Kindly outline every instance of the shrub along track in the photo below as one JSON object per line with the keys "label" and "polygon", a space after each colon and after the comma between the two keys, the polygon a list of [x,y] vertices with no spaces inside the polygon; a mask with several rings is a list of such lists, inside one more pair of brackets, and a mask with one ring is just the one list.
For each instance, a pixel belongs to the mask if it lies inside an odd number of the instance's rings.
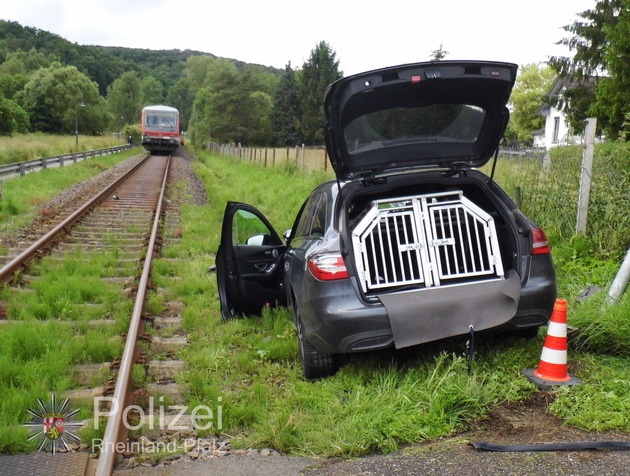
{"label": "shrub along track", "polygon": [[[110,474],[117,456],[113,450],[117,441],[127,441],[127,422],[141,429],[152,416],[142,405],[152,405],[164,413],[165,402],[178,402],[183,398],[174,381],[174,374],[182,369],[183,362],[173,359],[178,346],[185,345],[186,338],[177,335],[181,326],[180,305],[170,302],[160,306],[160,316],[152,316],[145,310],[146,294],[150,286],[151,259],[159,254],[163,239],[177,239],[179,226],[178,205],[174,199],[162,201],[168,186],[168,167],[172,158],[161,156],[144,157],[137,156],[96,179],[79,185],[46,207],[32,226],[10,241],[14,248],[0,265],[0,281],[12,284],[3,290],[3,300],[0,304],[0,320],[6,332],[23,325],[41,324],[42,328],[54,323],[56,329],[67,329],[69,342],[91,333],[124,354],[109,361],[99,361],[90,352],[88,343],[82,357],[68,372],[77,389],[62,393],[74,404],[83,400],[85,406],[109,416],[111,409],[117,407],[119,419],[109,418],[98,466],[91,465],[90,473]],[[132,174],[113,187],[115,177],[130,169]],[[144,321],[151,321],[155,330],[151,336],[144,332]],[[130,405],[137,405],[135,411],[122,412]],[[90,198],[96,191],[100,190],[101,198]],[[128,343],[120,345],[121,332]],[[166,337],[159,336],[164,329]]]}

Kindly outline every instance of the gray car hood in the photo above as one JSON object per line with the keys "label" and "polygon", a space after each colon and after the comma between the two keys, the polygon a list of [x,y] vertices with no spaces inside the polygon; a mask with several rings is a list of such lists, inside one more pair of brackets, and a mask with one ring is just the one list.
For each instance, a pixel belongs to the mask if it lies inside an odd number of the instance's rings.
{"label": "gray car hood", "polygon": [[368,174],[385,174],[406,169],[445,167],[479,167],[488,161],[498,146],[509,120],[509,113],[506,106],[516,77],[517,65],[508,63],[473,61],[444,61],[411,64],[375,70],[343,78],[330,85],[325,94],[324,104],[326,119],[325,131],[326,145],[330,161],[339,179],[348,180]]}

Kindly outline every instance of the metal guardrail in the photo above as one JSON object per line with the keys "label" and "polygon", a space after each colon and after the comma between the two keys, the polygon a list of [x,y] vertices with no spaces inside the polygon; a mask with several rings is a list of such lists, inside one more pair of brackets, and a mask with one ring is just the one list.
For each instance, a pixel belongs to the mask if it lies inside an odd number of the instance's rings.
{"label": "metal guardrail", "polygon": [[5,165],[0,165],[0,180],[18,176],[22,176],[28,173],[44,170],[50,167],[62,167],[67,163],[75,163],[90,158],[100,156],[104,156],[130,149],[136,146],[126,144],[126,145],[72,154],[67,154],[51,157],[38,159]]}

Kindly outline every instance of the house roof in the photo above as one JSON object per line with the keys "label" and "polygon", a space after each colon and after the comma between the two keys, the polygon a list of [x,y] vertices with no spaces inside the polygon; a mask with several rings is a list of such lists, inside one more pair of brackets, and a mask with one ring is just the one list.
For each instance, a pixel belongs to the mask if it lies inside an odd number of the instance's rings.
{"label": "house roof", "polygon": [[537,111],[537,115],[544,116],[548,113],[550,106],[555,98],[557,98],[564,87],[565,83],[565,78],[558,76],[554,81]]}
{"label": "house roof", "polygon": [[590,86],[595,87],[599,78],[594,76],[577,79],[579,78],[575,76],[565,77],[558,76],[554,81],[537,111],[537,115],[543,116],[547,115],[551,104],[553,104],[555,99],[559,96],[563,89],[572,89],[582,82],[587,82]]}

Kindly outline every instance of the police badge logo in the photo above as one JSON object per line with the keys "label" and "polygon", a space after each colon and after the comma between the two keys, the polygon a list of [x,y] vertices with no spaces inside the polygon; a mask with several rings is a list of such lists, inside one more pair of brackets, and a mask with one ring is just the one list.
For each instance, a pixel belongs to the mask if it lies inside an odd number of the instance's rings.
{"label": "police badge logo", "polygon": [[81,409],[69,410],[69,399],[65,399],[61,404],[58,404],[56,396],[52,393],[49,405],[38,397],[38,409],[26,409],[32,418],[31,422],[24,425],[31,433],[27,441],[38,440],[38,451],[46,451],[54,453],[62,449],[66,451],[70,450],[69,444],[80,443],[80,437],[74,431],[79,429],[83,426],[82,422],[72,419]]}

